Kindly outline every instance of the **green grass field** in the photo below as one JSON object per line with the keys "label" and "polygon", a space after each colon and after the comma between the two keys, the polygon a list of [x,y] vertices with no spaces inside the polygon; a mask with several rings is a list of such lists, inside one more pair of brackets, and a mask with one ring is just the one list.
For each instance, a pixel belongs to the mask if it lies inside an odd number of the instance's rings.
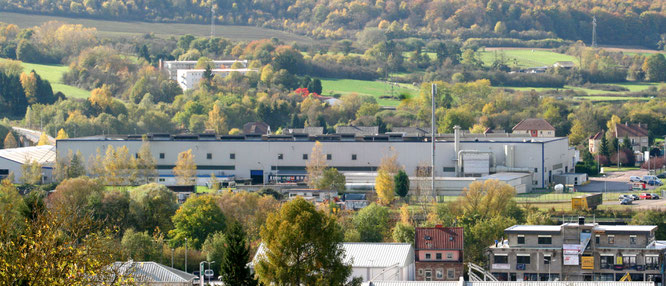
{"label": "green grass field", "polygon": [[[76,87],[68,85],[62,83],[61,79],[63,74],[68,71],[68,67],[64,65],[48,65],[28,63],[22,63],[23,68],[24,68],[23,72],[30,72],[32,69],[44,79],[48,80],[51,84],[53,91],[56,92],[61,91],[66,97],[79,98],[89,98],[90,92],[86,90]],[[0,59],[1,62],[6,59]]]}
{"label": "green grass field", "polygon": [[499,59],[503,55],[509,67],[519,67],[524,68],[531,67],[548,66],[553,64],[558,61],[572,61],[576,63],[578,62],[576,58],[572,56],[558,53],[549,50],[531,49],[514,49],[509,48],[505,49],[498,49],[490,51],[483,51],[479,53],[484,64],[485,65],[490,67],[497,57]]}
{"label": "green grass field", "polygon": [[402,84],[391,85],[381,81],[369,81],[346,79],[336,79],[329,78],[325,79],[322,79],[322,95],[329,96],[337,94],[342,95],[355,93],[361,95],[366,95],[375,97],[379,105],[384,106],[395,106],[399,104],[398,99],[393,99],[379,98],[385,95],[390,96],[392,92],[396,97],[401,93],[405,93],[413,96],[418,93],[418,89],[410,85]]}
{"label": "green grass field", "polygon": [[551,91],[557,91],[562,92],[567,90],[571,90],[584,93],[587,96],[578,96],[574,98],[581,100],[600,101],[620,101],[643,100],[648,100],[651,98],[624,96],[628,94],[626,93],[643,91],[651,87],[659,87],[659,84],[653,83],[642,83],[628,82],[624,83],[611,84],[629,89],[629,92],[623,92],[607,91],[585,88],[566,85],[564,88],[554,88],[532,87],[497,87],[500,88],[504,88],[525,91],[529,91],[533,90],[538,92]]}
{"label": "green grass field", "polygon": [[[190,34],[200,36],[210,36],[210,25],[198,24],[162,23],[155,23],[130,21],[126,22],[90,19],[84,18],[75,18],[41,15],[37,15],[6,12],[0,12],[0,22],[11,23],[15,24],[22,28],[38,26],[45,22],[54,20],[72,24],[81,24],[87,27],[95,27],[103,35],[108,37],[133,36],[149,33],[154,33],[159,36],[166,36]],[[281,31],[251,26],[221,25],[217,25],[215,30],[217,36],[226,38],[237,41],[245,41],[272,38],[277,38],[288,43],[293,42],[311,42],[313,39]]]}

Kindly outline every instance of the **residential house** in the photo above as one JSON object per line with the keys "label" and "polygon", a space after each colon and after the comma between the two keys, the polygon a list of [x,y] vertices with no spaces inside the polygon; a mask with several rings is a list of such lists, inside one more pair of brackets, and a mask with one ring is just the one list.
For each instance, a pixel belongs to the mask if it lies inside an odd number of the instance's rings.
{"label": "residential house", "polygon": [[617,281],[628,273],[633,281],[653,281],[658,283],[662,281],[663,258],[666,251],[666,241],[656,241],[655,236],[657,225],[603,225],[595,223],[586,223],[583,216],[577,222],[558,225],[515,225],[504,230],[505,237],[489,247],[489,271],[501,281]]}
{"label": "residential house", "polygon": [[342,199],[344,206],[344,208],[348,210],[358,210],[368,206],[369,202],[365,193],[344,193]]}
{"label": "residential house", "polygon": [[464,239],[462,227],[443,227],[439,225],[433,228],[427,228],[417,227],[415,230],[415,254],[416,280],[421,281],[456,281],[463,276],[464,269],[463,258]]}
{"label": "residential house", "polygon": [[270,134],[271,132],[270,126],[266,123],[262,122],[249,122],[244,124],[242,130],[244,135],[245,134],[260,134],[264,135],[266,134]]}
{"label": "residential house", "polygon": [[647,124],[630,124],[625,122],[624,124],[616,124],[615,129],[615,136],[621,144],[625,137],[630,140],[633,151],[638,152],[646,151],[649,147],[648,128]]}
{"label": "residential house", "polygon": [[513,127],[512,133],[517,134],[528,134],[532,137],[555,137],[555,128],[549,123],[545,120],[540,118],[528,118],[523,120]]}
{"label": "residential house", "polygon": [[605,133],[601,131],[593,135],[588,139],[588,146],[589,152],[593,154],[597,154],[599,151],[601,147],[601,140]]}

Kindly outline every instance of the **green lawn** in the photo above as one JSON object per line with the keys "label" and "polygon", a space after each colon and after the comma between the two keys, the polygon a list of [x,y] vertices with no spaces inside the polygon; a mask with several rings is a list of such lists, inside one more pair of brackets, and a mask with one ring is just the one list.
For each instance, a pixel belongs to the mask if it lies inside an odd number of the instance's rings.
{"label": "green lawn", "polygon": [[412,96],[418,94],[418,88],[405,84],[390,84],[380,81],[369,81],[346,79],[336,79],[328,78],[326,79],[322,79],[322,95],[327,96],[331,96],[337,94],[342,95],[355,93],[361,95],[366,95],[375,97],[379,105],[384,106],[395,106],[399,104],[398,99],[379,98],[383,96],[391,96],[392,94],[396,97],[401,93],[406,93]]}
{"label": "green lawn", "polygon": [[[22,63],[23,68],[24,68],[23,72],[29,72],[33,70],[43,79],[48,80],[51,84],[54,92],[62,92],[66,97],[81,98],[88,98],[91,92],[77,87],[67,85],[62,83],[61,79],[63,74],[68,71],[68,67],[64,65],[48,65],[28,63]],[[0,59],[1,62],[6,59]]]}
{"label": "green lawn", "polygon": [[499,59],[503,54],[508,66],[525,68],[530,67],[549,66],[558,61],[572,61],[576,63],[578,62],[576,58],[572,56],[558,53],[549,50],[531,49],[516,49],[508,48],[506,49],[502,49],[490,51],[485,51],[479,52],[484,65],[489,66],[495,61],[495,57]]}
{"label": "green lawn", "polygon": [[651,87],[659,87],[659,84],[654,83],[632,82],[622,83],[613,84],[611,85],[621,86],[629,89],[629,92],[624,92],[606,91],[565,85],[564,88],[554,88],[532,87],[497,87],[500,88],[504,88],[525,91],[529,91],[533,90],[538,92],[551,91],[556,91],[563,92],[561,91],[571,90],[584,93],[588,96],[579,96],[574,98],[581,100],[600,101],[618,101],[641,100],[648,100],[651,98],[625,96],[627,93],[643,91]]}
{"label": "green lawn", "polygon": [[[7,12],[0,12],[0,21],[2,22],[15,24],[22,28],[38,26],[45,22],[53,20],[72,24],[81,24],[87,27],[95,27],[102,35],[110,37],[119,37],[136,36],[148,33],[154,33],[159,36],[166,36],[190,34],[200,36],[210,36],[210,24],[157,23],[128,21],[114,21],[80,18],[75,18],[41,15],[26,14]],[[252,26],[228,25],[216,25],[216,35],[233,40],[244,41],[263,39],[277,38],[288,43],[293,42],[311,42],[312,39],[302,36],[281,31],[268,29]]]}
{"label": "green lawn", "polygon": [[603,167],[605,173],[606,172],[618,172],[629,171],[638,170],[641,168],[639,167],[619,167],[621,168],[613,167]]}

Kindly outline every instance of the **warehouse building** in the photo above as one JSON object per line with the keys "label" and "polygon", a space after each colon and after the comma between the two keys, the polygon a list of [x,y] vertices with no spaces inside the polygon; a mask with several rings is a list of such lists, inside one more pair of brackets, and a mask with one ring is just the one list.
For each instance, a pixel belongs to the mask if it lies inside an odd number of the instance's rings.
{"label": "warehouse building", "polygon": [[[160,180],[171,176],[179,153],[191,149],[195,157],[198,175],[204,178],[212,173],[219,177],[232,176],[236,179],[249,179],[255,184],[285,181],[295,183],[305,180],[305,167],[316,141],[320,141],[328,165],[344,173],[369,174],[376,172],[382,158],[395,153],[399,163],[411,177],[422,175],[429,178],[432,145],[429,137],[394,134],[365,135],[341,134],[309,135],[303,133],[288,135],[263,135],[255,134],[218,136],[213,134],[185,135],[153,134],[147,137],[157,164]],[[435,175],[438,181],[454,183],[459,180],[464,182],[459,185],[466,186],[473,180],[500,176],[516,182],[517,186],[526,190],[533,188],[544,188],[551,184],[555,175],[572,172],[575,161],[574,150],[569,147],[568,138],[536,138],[523,135],[463,134],[456,129],[457,133],[438,135],[436,141]],[[58,157],[64,157],[70,152],[81,152],[83,158],[89,158],[99,150],[103,153],[108,146],[118,147],[127,146],[131,154],[136,154],[143,143],[140,135],[124,136],[99,136],[57,140]],[[442,183],[436,190],[443,191],[446,184]],[[359,180],[361,184],[371,180]]]}
{"label": "warehouse building", "polygon": [[13,183],[20,183],[23,176],[22,171],[22,165],[32,162],[38,162],[42,167],[42,183],[50,183],[52,180],[52,171],[54,166],[56,155],[56,151],[55,146],[49,145],[41,145],[43,146],[38,146],[4,149],[0,150],[0,180],[7,178],[11,174],[15,175]]}
{"label": "warehouse building", "polygon": [[[160,68],[165,70],[169,74],[169,78],[175,81],[177,80],[178,76],[177,77],[178,70],[194,70],[198,62],[199,61],[164,61],[160,60],[159,64]],[[215,60],[210,62],[213,64],[213,69],[227,69],[236,63],[239,63],[243,68],[247,68],[248,64],[248,60]]]}

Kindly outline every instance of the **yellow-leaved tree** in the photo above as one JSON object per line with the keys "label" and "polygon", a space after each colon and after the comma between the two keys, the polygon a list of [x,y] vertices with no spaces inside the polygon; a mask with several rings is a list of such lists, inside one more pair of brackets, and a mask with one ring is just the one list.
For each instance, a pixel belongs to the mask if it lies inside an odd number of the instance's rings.
{"label": "yellow-leaved tree", "polygon": [[375,181],[375,187],[380,203],[385,205],[391,203],[395,197],[395,188],[394,177],[402,168],[398,165],[397,160],[397,154],[393,148],[389,148],[389,153],[384,156],[381,160],[380,165],[378,169],[378,174]]}
{"label": "yellow-leaved tree", "polygon": [[65,130],[61,128],[58,132],[57,135],[56,140],[63,139],[68,139],[69,137],[69,136]]}
{"label": "yellow-leaved tree", "polygon": [[194,160],[194,156],[191,149],[187,150],[178,154],[178,158],[175,167],[173,168],[173,172],[177,179],[179,185],[190,185],[195,184],[196,173],[197,169]]}
{"label": "yellow-leaved tree", "polygon": [[96,106],[103,110],[106,110],[112,104],[113,100],[110,90],[107,85],[103,85],[101,88],[97,88],[92,90],[89,100],[93,106]]}
{"label": "yellow-leaved tree", "polygon": [[307,175],[307,183],[309,187],[314,188],[318,185],[319,181],[322,177],[323,173],[327,166],[326,157],[322,150],[322,144],[318,141],[316,141],[309,158],[306,164]]}
{"label": "yellow-leaved tree", "polygon": [[208,114],[208,119],[205,124],[206,128],[213,130],[218,134],[225,134],[228,132],[227,117],[223,114],[219,105],[215,104],[212,109]]}
{"label": "yellow-leaved tree", "polygon": [[45,132],[42,132],[40,136],[39,140],[37,144],[39,146],[46,145],[50,145],[50,143],[48,137]]}

